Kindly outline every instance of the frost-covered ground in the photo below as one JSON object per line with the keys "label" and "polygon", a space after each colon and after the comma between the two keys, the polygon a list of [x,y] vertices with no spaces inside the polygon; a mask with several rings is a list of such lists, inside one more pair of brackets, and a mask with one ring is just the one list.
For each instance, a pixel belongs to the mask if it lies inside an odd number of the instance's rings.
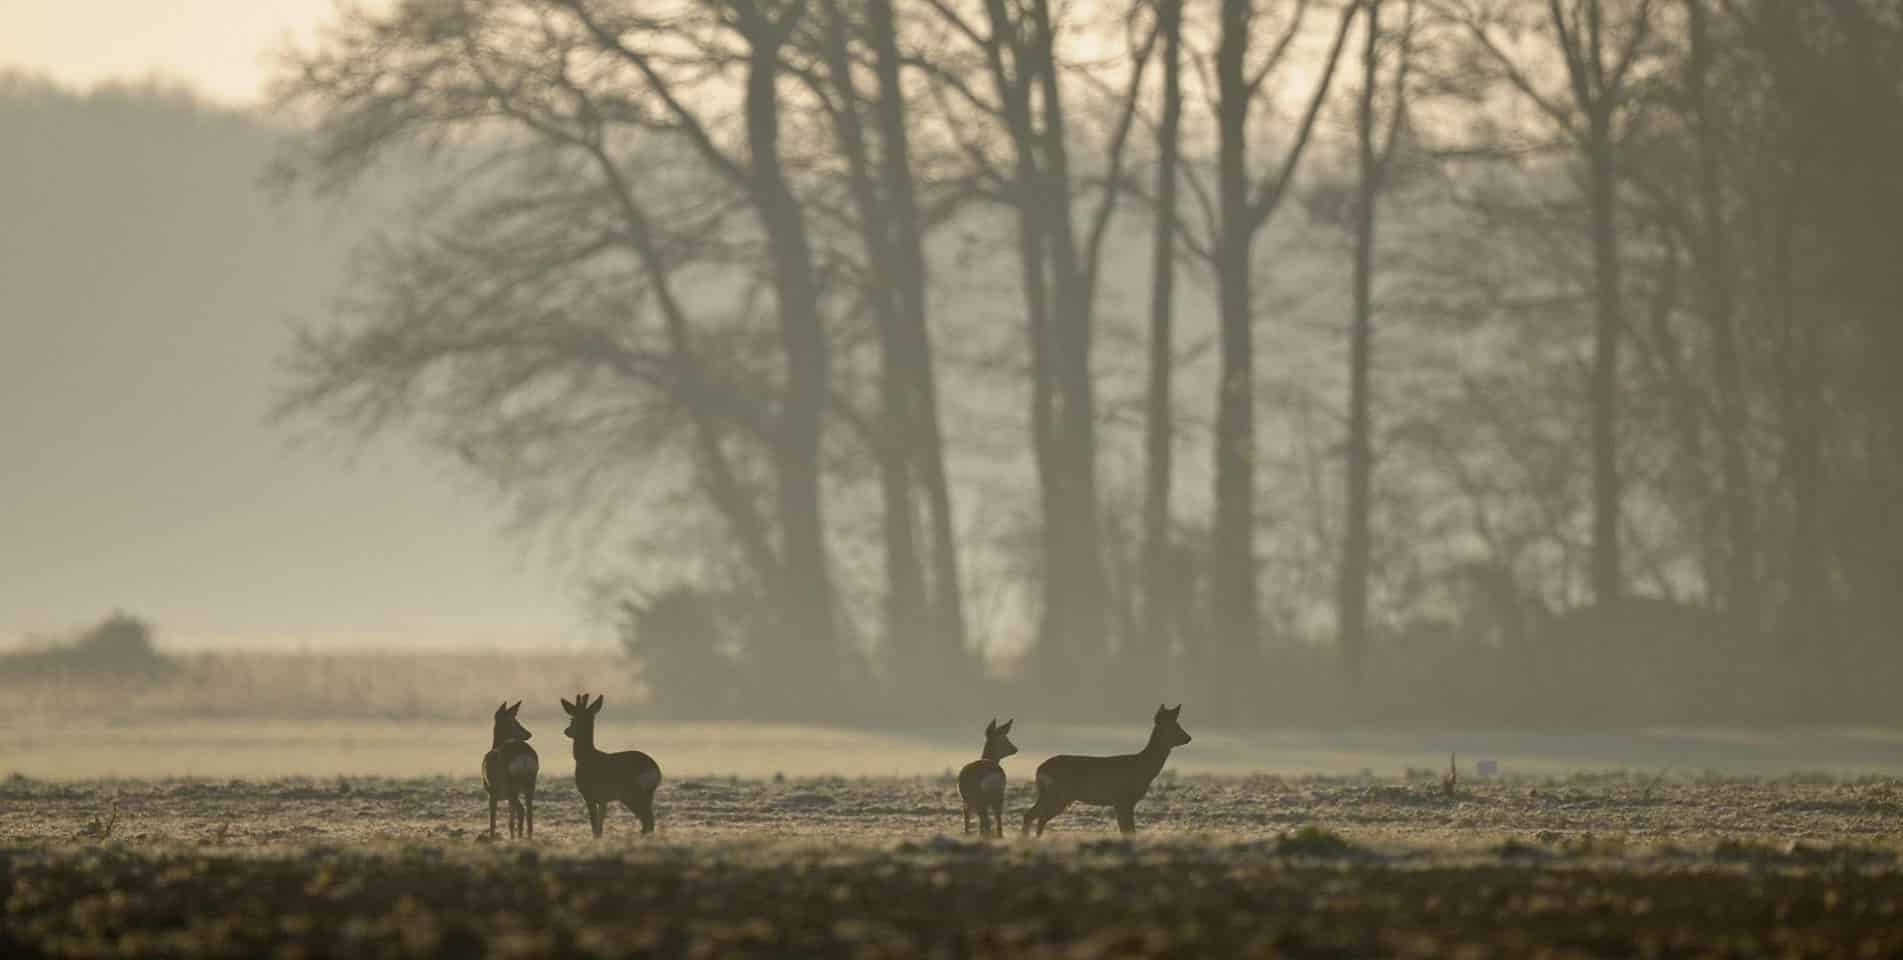
{"label": "frost-covered ground", "polygon": [[[1073,809],[1041,840],[963,836],[953,781],[947,777],[677,777],[661,788],[659,834],[642,839],[630,814],[617,810],[602,841],[590,838],[571,780],[555,774],[541,784],[534,842],[488,839],[486,802],[475,778],[47,781],[17,776],[0,782],[0,956],[726,956],[730,955],[1251,956],[1893,956],[1903,951],[1903,781],[1879,778],[1673,776],[1668,772],[1463,780],[1450,791],[1435,777],[1164,775],[1139,811],[1140,837],[1125,843],[1100,811]],[[1008,805],[1020,812],[1030,798],[1019,782]]]}
{"label": "frost-covered ground", "polygon": [[[657,799],[660,833],[643,839],[631,814],[616,809],[603,841],[589,837],[559,723],[531,717],[544,763],[534,842],[489,839],[486,798],[473,774],[487,725],[378,722],[302,724],[248,720],[0,725],[0,956],[1066,956],[1903,956],[1903,751],[1886,731],[1775,734],[1681,731],[1575,734],[1448,731],[1232,734],[1195,728],[1137,813],[1142,834],[1126,843],[1104,811],[1075,807],[1041,840],[965,836],[952,773],[978,746],[966,731],[858,732],[796,727],[604,726],[602,744],[652,751],[668,773]],[[1008,811],[1022,815],[1036,763],[1049,753],[1134,750],[1144,730],[1037,726],[1020,718]],[[1448,751],[1458,751],[1458,781],[1444,784]],[[1501,774],[1478,777],[1477,761],[1492,760]]]}
{"label": "frost-covered ground", "polygon": [[[1144,837],[1185,842],[1258,843],[1304,828],[1320,828],[1374,852],[1403,857],[1462,855],[1510,846],[1527,855],[1617,852],[1627,856],[1685,857],[1728,845],[1784,849],[1863,847],[1903,851],[1903,781],[1885,778],[1684,778],[1613,774],[1462,781],[1450,792],[1441,781],[1336,777],[1177,775],[1166,771],[1138,810]],[[246,849],[282,844],[477,844],[487,828],[487,800],[475,778],[101,781],[49,782],[16,777],[0,785],[0,845],[35,846],[95,838],[110,820],[112,840],[136,846],[186,845]],[[955,780],[935,775],[905,778],[687,778],[664,783],[657,798],[661,845],[735,841],[820,840],[853,844],[920,842],[963,832]],[[558,851],[596,850],[570,778],[546,776],[536,796],[537,846]],[[1116,832],[1107,811],[1077,806],[1050,826],[1056,836],[1102,839]],[[636,821],[623,811],[610,820],[609,849],[635,842]],[[1019,778],[1010,788],[1008,816],[1030,806],[1032,787]]]}

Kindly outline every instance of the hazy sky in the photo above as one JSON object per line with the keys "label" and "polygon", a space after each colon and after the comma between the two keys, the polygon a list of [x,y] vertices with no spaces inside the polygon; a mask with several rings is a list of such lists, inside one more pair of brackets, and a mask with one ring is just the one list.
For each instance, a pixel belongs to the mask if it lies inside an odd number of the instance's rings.
{"label": "hazy sky", "polygon": [[86,88],[105,80],[162,75],[180,80],[214,98],[231,103],[254,103],[268,73],[267,57],[287,40],[306,41],[333,10],[336,0],[0,0],[0,67],[14,67],[45,75],[70,86]]}
{"label": "hazy sky", "polygon": [[576,589],[502,533],[507,512],[463,474],[399,436],[349,457],[346,450],[294,444],[291,432],[267,422],[294,324],[322,319],[326,301],[342,292],[344,255],[367,229],[360,216],[274,202],[255,187],[272,149],[269,131],[255,121],[135,100],[7,95],[6,72],[46,77],[70,89],[159,72],[232,104],[253,100],[264,72],[259,53],[329,14],[331,0],[123,0],[0,0],[0,319],[0,644],[87,624],[120,607],[155,620],[164,640],[183,645],[576,645],[609,642],[605,631],[584,627]]}

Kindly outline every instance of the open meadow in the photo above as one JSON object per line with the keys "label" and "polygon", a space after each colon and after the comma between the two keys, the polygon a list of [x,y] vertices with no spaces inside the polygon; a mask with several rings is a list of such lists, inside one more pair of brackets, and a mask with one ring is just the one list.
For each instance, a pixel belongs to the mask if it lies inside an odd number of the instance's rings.
{"label": "open meadow", "polygon": [[[51,781],[14,777],[0,786],[0,954],[7,956],[964,956],[1892,956],[1903,950],[1903,869],[1897,859],[1903,783],[1895,780],[1657,778],[1623,775],[1504,779],[1447,788],[1435,780],[1165,774],[1138,813],[1143,831],[1133,843],[1119,839],[1107,814],[1079,809],[1059,819],[1043,839],[982,840],[961,833],[955,784],[948,778],[687,778],[662,787],[659,833],[642,839],[630,814],[614,811],[604,840],[590,839],[572,780],[552,775],[539,790],[534,841],[489,840],[481,785],[473,778]],[[1020,774],[1008,807],[1019,812],[1030,802]]]}
{"label": "open meadow", "polygon": [[616,807],[599,842],[588,831],[553,689],[521,710],[542,760],[533,841],[489,838],[487,800],[476,774],[497,689],[523,675],[602,684],[616,664],[575,660],[524,669],[507,658],[229,657],[189,661],[167,679],[120,691],[13,685],[0,726],[0,956],[1064,956],[1883,956],[1903,953],[1903,743],[1890,731],[1223,731],[1196,726],[1138,809],[1139,836],[1122,840],[1107,809],[1073,807],[1039,840],[1018,834],[1036,764],[1051,753],[1132,751],[1146,728],[1045,725],[1018,717],[1004,839],[964,834],[954,771],[978,750],[979,727],[881,730],[642,722],[634,705],[612,695],[599,737],[606,749],[643,748],[662,762],[658,834],[644,839],[632,814]]}

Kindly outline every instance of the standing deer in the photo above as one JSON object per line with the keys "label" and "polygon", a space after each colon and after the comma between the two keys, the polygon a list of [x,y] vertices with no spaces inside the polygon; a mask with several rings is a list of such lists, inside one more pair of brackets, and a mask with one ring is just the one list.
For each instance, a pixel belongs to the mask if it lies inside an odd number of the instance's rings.
{"label": "standing deer", "polygon": [[539,765],[536,751],[526,743],[533,735],[516,719],[521,700],[510,706],[505,700],[494,713],[492,748],[485,754],[482,764],[483,783],[489,795],[490,838],[496,837],[498,803],[506,798],[510,808],[509,821],[510,837],[533,836],[533,800]]}
{"label": "standing deer", "polygon": [[963,808],[965,833],[971,832],[973,810],[977,810],[981,835],[991,836],[995,825],[995,835],[1002,836],[1004,829],[1004,805],[1006,777],[999,761],[1017,753],[1019,749],[1007,738],[1015,720],[1008,720],[1000,727],[994,717],[987,725],[980,759],[967,764],[959,773],[958,782]]}
{"label": "standing deer", "polygon": [[605,753],[596,748],[594,740],[595,718],[605,701],[599,695],[592,701],[584,692],[573,704],[563,698],[561,705],[571,720],[564,733],[574,740],[575,778],[577,788],[583,797],[594,837],[603,836],[608,805],[618,800],[640,819],[644,835],[654,831],[653,796],[661,781],[661,771],[654,759],[639,751]]}
{"label": "standing deer", "polygon": [[1023,833],[1030,834],[1034,820],[1040,837],[1047,823],[1075,802],[1114,808],[1121,833],[1127,835],[1135,833],[1134,810],[1165,763],[1172,748],[1189,744],[1192,738],[1179,724],[1181,704],[1172,709],[1160,705],[1155,715],[1153,731],[1146,746],[1136,754],[1102,757],[1067,755],[1054,756],[1038,766],[1036,773],[1037,799],[1024,817]]}

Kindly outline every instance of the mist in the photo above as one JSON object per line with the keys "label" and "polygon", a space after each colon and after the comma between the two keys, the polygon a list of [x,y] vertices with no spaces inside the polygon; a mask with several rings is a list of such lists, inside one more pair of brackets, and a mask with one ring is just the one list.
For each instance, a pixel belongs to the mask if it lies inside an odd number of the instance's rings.
{"label": "mist", "polygon": [[[0,92],[0,955],[218,957],[1903,956],[1903,511],[1903,8],[1881,0],[464,0],[236,5],[171,10],[49,3],[1,19]],[[97,80],[157,63],[187,79]]]}
{"label": "mist", "polygon": [[[618,702],[645,721],[784,722],[962,730],[973,707],[1051,722],[1137,724],[1153,702],[1183,702],[1222,729],[1776,728],[1895,723],[1890,487],[1890,231],[1861,215],[1893,200],[1887,68],[1864,58],[1840,66],[1868,100],[1797,82],[1795,59],[1842,41],[1842,22],[1796,17],[1782,39],[1759,19],[1636,6],[1615,17],[1616,70],[1583,86],[1568,80],[1570,34],[1488,8],[1453,5],[1396,19],[1354,7],[1232,36],[1194,14],[1119,40],[1115,17],[1081,10],[1048,58],[1077,64],[1074,85],[1041,86],[1035,64],[915,63],[898,53],[960,23],[952,12],[890,25],[819,12],[791,39],[709,19],[729,55],[788,58],[769,98],[726,75],[652,72],[644,49],[666,47],[669,27],[572,11],[540,36],[500,12],[341,11],[333,29],[276,52],[269,111],[214,106],[156,81],[80,93],[15,75],[0,100],[14,144],[5,157],[5,442],[27,469],[7,472],[0,629],[21,657],[68,650],[111,616],[134,618],[177,669],[115,695],[186,717],[177,685],[211,690],[241,651],[414,660],[452,652],[614,680]],[[304,686],[259,711],[451,717],[458,708],[426,691],[353,701]],[[1281,81],[1273,92],[1181,68],[1182,51],[1217,43]],[[572,76],[539,69],[586,51]]]}

